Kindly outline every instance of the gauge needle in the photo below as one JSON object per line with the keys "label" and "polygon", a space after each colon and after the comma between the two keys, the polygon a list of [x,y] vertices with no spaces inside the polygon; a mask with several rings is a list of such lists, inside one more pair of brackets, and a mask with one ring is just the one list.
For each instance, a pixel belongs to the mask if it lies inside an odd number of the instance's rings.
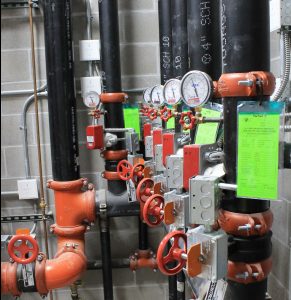
{"label": "gauge needle", "polygon": [[173,96],[175,100],[175,95],[173,87],[172,89],[173,95]]}
{"label": "gauge needle", "polygon": [[160,102],[161,102],[160,98],[159,93],[157,93],[159,101]]}
{"label": "gauge needle", "polygon": [[198,94],[197,89],[193,81],[193,78],[192,80],[192,85],[194,89],[196,96],[197,98],[198,96]]}

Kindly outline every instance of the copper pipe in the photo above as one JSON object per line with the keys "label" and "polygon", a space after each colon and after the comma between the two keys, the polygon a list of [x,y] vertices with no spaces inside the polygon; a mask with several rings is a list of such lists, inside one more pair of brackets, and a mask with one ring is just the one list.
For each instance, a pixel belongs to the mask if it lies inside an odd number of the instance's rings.
{"label": "copper pipe", "polygon": [[[48,234],[47,229],[46,216],[45,218],[46,208],[47,204],[46,203],[44,195],[44,185],[42,165],[42,158],[40,142],[40,129],[39,120],[38,101],[37,86],[36,69],[35,46],[34,39],[33,18],[32,14],[33,14],[32,10],[33,4],[31,0],[29,2],[29,19],[31,38],[32,67],[33,79],[34,96],[36,129],[37,141],[38,165],[39,174],[40,180],[40,206],[42,215],[43,225],[45,240],[45,246],[46,256],[49,258]],[[53,300],[52,292],[50,292],[50,300]]]}

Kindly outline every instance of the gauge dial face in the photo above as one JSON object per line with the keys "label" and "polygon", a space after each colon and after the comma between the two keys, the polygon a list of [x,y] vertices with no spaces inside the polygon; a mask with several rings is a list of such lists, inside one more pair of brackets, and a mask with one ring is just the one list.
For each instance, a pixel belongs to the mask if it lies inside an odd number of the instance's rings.
{"label": "gauge dial face", "polygon": [[148,88],[144,90],[143,95],[143,99],[145,103],[149,105],[152,104],[151,99],[151,88]]}
{"label": "gauge dial face", "polygon": [[184,75],[181,82],[181,94],[182,98],[186,105],[190,107],[195,107],[200,106],[204,104],[209,100],[212,95],[213,91],[213,83],[210,77],[205,73],[200,71],[191,71]]}
{"label": "gauge dial face", "polygon": [[165,84],[163,90],[163,94],[165,101],[168,105],[175,105],[179,103],[181,99],[181,95],[180,86],[181,83],[180,80],[176,79],[169,79]]}
{"label": "gauge dial face", "polygon": [[99,105],[100,101],[100,97],[98,93],[94,91],[90,91],[92,92],[88,92],[85,96],[83,100],[84,104],[88,107],[91,108],[95,108]]}
{"label": "gauge dial face", "polygon": [[157,85],[153,87],[151,91],[151,100],[154,107],[160,107],[164,104],[165,100],[163,94],[163,86],[161,85]]}

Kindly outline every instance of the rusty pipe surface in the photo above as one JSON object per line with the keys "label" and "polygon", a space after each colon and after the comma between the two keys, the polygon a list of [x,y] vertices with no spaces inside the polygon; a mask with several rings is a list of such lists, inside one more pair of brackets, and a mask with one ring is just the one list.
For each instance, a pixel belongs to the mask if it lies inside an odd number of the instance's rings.
{"label": "rusty pipe surface", "polygon": [[[36,289],[41,295],[45,295],[52,290],[70,285],[78,280],[87,267],[87,259],[84,252],[84,235],[87,229],[86,223],[90,223],[94,222],[96,218],[95,205],[95,191],[85,178],[73,181],[65,182],[48,181],[48,187],[54,190],[55,196],[56,218],[56,224],[51,225],[51,232],[57,236],[58,240],[58,249],[54,259],[46,259],[45,255],[40,253],[35,264],[35,269]],[[1,294],[11,294],[16,297],[21,294],[17,286],[18,279],[17,276],[17,262],[5,262],[1,264]],[[87,187],[87,191],[82,190]]]}

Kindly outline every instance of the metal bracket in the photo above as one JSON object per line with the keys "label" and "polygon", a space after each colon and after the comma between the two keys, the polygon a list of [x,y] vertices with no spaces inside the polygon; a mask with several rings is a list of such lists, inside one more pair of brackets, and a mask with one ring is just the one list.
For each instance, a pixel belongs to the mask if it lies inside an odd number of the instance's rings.
{"label": "metal bracket", "polygon": [[[34,214],[32,215],[21,215],[1,217],[1,223],[6,223],[23,222],[27,222],[36,221],[38,222],[43,220],[42,214]],[[48,220],[54,220],[52,212],[50,212],[44,216]]]}

